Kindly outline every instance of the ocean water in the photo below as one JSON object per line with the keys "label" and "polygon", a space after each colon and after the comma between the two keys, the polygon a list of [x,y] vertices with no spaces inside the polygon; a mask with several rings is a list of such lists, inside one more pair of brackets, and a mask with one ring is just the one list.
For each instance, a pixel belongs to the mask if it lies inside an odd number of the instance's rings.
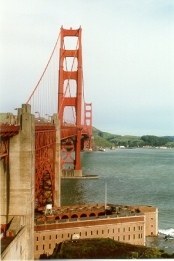
{"label": "ocean water", "polygon": [[166,234],[170,234],[174,236],[174,149],[141,149],[122,149],[110,150],[103,152],[83,152],[82,156],[83,174],[98,175],[98,179],[76,180],[62,180],[62,205],[68,205],[88,203],[100,203],[105,201],[105,182],[107,185],[107,202],[109,203],[130,205],[133,204],[152,205],[157,207],[159,211],[159,232]]}

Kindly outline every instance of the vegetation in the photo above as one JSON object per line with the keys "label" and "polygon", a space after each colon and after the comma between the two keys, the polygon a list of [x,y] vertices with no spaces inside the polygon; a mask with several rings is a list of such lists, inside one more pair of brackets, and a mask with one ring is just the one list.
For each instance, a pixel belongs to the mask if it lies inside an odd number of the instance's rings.
{"label": "vegetation", "polygon": [[133,245],[119,242],[109,238],[102,238],[98,239],[81,239],[74,241],[66,241],[57,245],[53,253],[49,258],[54,259],[110,259],[118,259],[147,258],[153,258],[174,257],[171,255],[164,254],[164,252],[156,248],[149,248],[149,247]]}
{"label": "vegetation", "polygon": [[138,147],[148,146],[155,147],[162,147],[162,146],[174,148],[174,136],[169,136],[159,137],[151,135],[145,135],[141,137],[137,136],[126,135],[124,136],[112,134],[105,132],[103,132],[93,127],[94,145],[96,147],[104,147],[102,148],[109,147],[116,147],[123,146],[131,148]]}

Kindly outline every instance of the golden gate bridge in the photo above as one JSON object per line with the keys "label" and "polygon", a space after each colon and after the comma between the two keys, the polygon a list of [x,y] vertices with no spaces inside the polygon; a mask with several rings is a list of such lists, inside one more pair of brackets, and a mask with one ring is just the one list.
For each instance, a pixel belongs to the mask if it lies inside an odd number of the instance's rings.
{"label": "golden gate bridge", "polygon": [[[52,52],[40,78],[31,94],[26,102],[26,106],[31,106],[31,113],[35,115],[35,198],[39,207],[49,203],[54,203],[55,185],[55,172],[54,167],[55,163],[56,139],[55,115],[57,115],[59,124],[61,148],[61,164],[60,162],[61,175],[69,175],[69,173],[74,176],[82,176],[81,158],[80,154],[82,150],[91,150],[92,134],[92,104],[85,101],[83,69],[82,52],[82,28],[74,29],[64,29],[62,26],[59,34]],[[0,128],[1,141],[0,150],[1,160],[7,163],[9,156],[9,150],[10,138],[18,134],[21,128],[19,121],[13,124],[1,123]],[[20,111],[17,112],[20,116]]]}

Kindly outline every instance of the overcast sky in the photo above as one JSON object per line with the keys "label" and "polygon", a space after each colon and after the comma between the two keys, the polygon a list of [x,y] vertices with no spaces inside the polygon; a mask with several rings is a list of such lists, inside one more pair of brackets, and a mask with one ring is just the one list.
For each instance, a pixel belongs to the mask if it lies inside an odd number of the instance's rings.
{"label": "overcast sky", "polygon": [[19,107],[26,102],[41,74],[47,62],[62,25],[66,28],[78,28],[81,24],[82,30],[83,60],[83,69],[86,101],[93,102],[93,126],[101,130],[123,135],[128,134],[137,135],[152,134],[160,136],[165,135],[174,135],[174,0],[29,0],[0,0],[0,27],[1,34],[0,63],[0,112],[13,112],[15,107]]}

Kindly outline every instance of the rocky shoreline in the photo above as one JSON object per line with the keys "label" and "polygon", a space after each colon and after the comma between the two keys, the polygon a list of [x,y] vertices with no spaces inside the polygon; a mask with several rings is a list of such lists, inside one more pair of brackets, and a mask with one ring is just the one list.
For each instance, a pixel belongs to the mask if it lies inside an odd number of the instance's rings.
{"label": "rocky shoreline", "polygon": [[165,234],[158,233],[160,234],[157,236],[153,236],[155,237],[151,236],[146,238],[146,246],[149,247],[153,247],[158,248],[162,250],[166,253],[170,254],[170,255],[174,253],[174,236],[173,238],[171,237],[167,238]]}

